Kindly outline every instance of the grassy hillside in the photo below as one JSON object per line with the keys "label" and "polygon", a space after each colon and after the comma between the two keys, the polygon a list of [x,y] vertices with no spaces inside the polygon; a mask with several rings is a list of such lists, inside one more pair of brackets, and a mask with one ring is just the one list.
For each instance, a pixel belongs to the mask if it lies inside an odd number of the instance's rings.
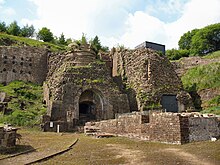
{"label": "grassy hillside", "polygon": [[192,90],[196,90],[198,91],[209,88],[220,88],[220,62],[216,62],[218,63],[214,63],[206,65],[199,66],[188,70],[186,74],[181,78],[184,86],[185,88],[186,89],[190,91]]}
{"label": "grassy hillside", "polygon": [[[203,90],[214,91],[220,91],[220,62],[213,62],[215,63],[210,63],[205,65],[201,65],[190,69],[181,77],[184,87],[188,92],[195,92],[199,93]],[[218,96],[213,97],[208,100],[203,101],[202,103],[205,107],[202,112],[212,113],[219,114],[220,116],[220,95],[216,95]],[[220,56],[220,51],[218,51],[203,57],[205,59],[210,59],[219,58]]]}
{"label": "grassy hillside", "polygon": [[45,114],[46,110],[46,108],[44,104],[43,103],[43,91],[42,86],[37,85],[32,83],[27,83],[20,81],[15,81],[13,82],[12,82],[6,86],[0,85],[0,92],[4,92],[7,93],[6,98],[8,105],[8,106],[4,116],[2,111],[1,113],[0,111],[0,123],[6,122],[10,123],[14,125],[23,126],[32,126],[40,124],[41,115]]}
{"label": "grassy hillside", "polygon": [[218,51],[217,51],[210,53],[205,56],[204,56],[201,58],[208,59],[220,58],[220,50]]}
{"label": "grassy hillside", "polygon": [[21,46],[26,45],[36,47],[49,47],[51,51],[60,51],[65,50],[65,47],[56,45],[51,43],[45,42],[43,42],[36,40],[28,38],[15,36],[6,34],[4,33],[0,33],[0,47],[1,45],[8,46]]}

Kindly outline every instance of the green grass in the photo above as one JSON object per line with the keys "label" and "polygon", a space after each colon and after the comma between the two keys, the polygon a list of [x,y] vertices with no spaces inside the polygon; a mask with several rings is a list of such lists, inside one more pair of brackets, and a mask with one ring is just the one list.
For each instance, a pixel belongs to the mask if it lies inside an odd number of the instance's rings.
{"label": "green grass", "polygon": [[[202,65],[189,69],[181,78],[184,88],[185,89],[189,92],[197,91],[198,92],[204,89],[216,90],[220,90],[220,63],[218,62],[214,63],[213,63],[206,65]],[[220,115],[220,96],[216,96],[216,97],[209,99],[211,100],[203,101],[202,106],[203,104],[203,111],[202,109],[201,113],[213,113],[219,115]]]}
{"label": "green grass", "polygon": [[6,34],[4,33],[0,33],[0,45],[7,45],[8,47],[7,43],[11,46],[20,46],[27,45],[33,47],[38,47],[42,48],[45,47],[49,47],[51,51],[60,51],[65,50],[65,47],[56,45],[51,43],[45,42],[43,42],[36,40],[28,38],[15,36]]}
{"label": "green grass", "polygon": [[[59,134],[51,132],[43,132],[24,129],[21,129],[17,132],[22,135],[21,143],[15,147],[21,151],[24,151],[30,148],[35,148],[38,152],[33,152],[26,155],[25,154],[10,160],[10,163],[19,164],[23,164],[27,163],[26,160],[35,160],[66,148],[76,140],[74,139],[79,139],[72,149],[60,155],[55,156],[52,158],[42,162],[36,163],[41,165],[62,164],[80,165],[91,164],[154,164],[158,165],[171,164],[181,164],[179,165],[188,164],[219,164],[220,160],[220,140],[214,142],[208,141],[197,142],[180,145],[165,144],[153,142],[142,141],[134,139],[130,139],[122,137],[104,138],[99,139],[87,136],[83,134],[69,133],[65,133]],[[12,154],[9,152],[5,154],[0,153],[0,159]],[[9,160],[3,160],[2,164],[7,164]]]}
{"label": "green grass", "polygon": [[220,58],[220,51],[216,51],[211,53],[210,53],[205,56],[204,56],[201,58],[208,59]]}
{"label": "green grass", "polygon": [[14,81],[12,82],[6,86],[0,86],[0,92],[5,92],[8,99],[9,98],[8,106],[7,108],[12,110],[11,112],[6,115],[1,115],[0,119],[0,123],[6,122],[10,123],[14,125],[23,126],[32,126],[40,124],[41,115],[43,115],[46,111],[45,105],[43,103],[43,91],[42,86],[37,85],[32,83],[27,83],[20,81]]}
{"label": "green grass", "polygon": [[202,113],[209,113],[213,114],[220,115],[220,104],[219,106],[204,108],[206,109],[200,112]]}
{"label": "green grass", "polygon": [[203,89],[214,88],[220,88],[220,64],[218,61],[217,63],[213,63],[211,64],[198,66],[188,70],[181,78],[182,81],[185,89],[189,91],[199,91]]}

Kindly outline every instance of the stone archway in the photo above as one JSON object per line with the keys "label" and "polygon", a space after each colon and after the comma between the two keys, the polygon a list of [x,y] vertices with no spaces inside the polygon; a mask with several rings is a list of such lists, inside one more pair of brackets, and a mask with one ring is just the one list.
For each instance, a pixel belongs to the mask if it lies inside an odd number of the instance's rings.
{"label": "stone archway", "polygon": [[89,90],[85,90],[81,95],[79,99],[78,109],[79,115],[79,125],[83,125],[87,122],[92,121],[97,121],[103,119],[103,98],[101,95],[101,94],[94,90],[90,89]]}

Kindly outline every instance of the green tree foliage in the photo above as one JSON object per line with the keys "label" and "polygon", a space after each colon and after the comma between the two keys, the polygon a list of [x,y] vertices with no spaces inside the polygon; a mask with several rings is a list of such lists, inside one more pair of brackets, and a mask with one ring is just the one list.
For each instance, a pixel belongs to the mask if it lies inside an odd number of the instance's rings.
{"label": "green tree foliage", "polygon": [[203,28],[198,31],[192,38],[191,49],[191,53],[194,55],[202,55],[215,51],[220,50],[220,23],[215,24],[211,25],[210,25]]}
{"label": "green tree foliage", "polygon": [[192,37],[199,31],[199,29],[195,29],[191,31],[187,31],[189,32],[183,34],[180,39],[178,43],[179,47],[179,49],[183,49],[190,50],[191,48]]}
{"label": "green tree foliage", "polygon": [[0,22],[0,32],[7,32],[7,28],[5,22]]}
{"label": "green tree foliage", "polygon": [[7,28],[7,33],[11,35],[18,36],[19,36],[21,30],[16,21],[12,22]]}
{"label": "green tree foliage", "polygon": [[105,46],[102,46],[101,50],[105,52],[108,52],[109,51],[109,47]]}
{"label": "green tree foliage", "polygon": [[166,52],[166,56],[167,54],[168,58],[174,60],[191,55],[192,56],[198,55],[202,56],[209,53],[219,50],[220,50],[220,23],[215,23],[217,24],[213,24],[200,29],[194,29],[183,34],[180,39],[178,43],[179,47],[179,50],[174,49],[168,50]]}
{"label": "green tree foliage", "polygon": [[58,41],[59,44],[63,45],[67,45],[67,44],[64,34],[62,33],[59,38]]}
{"label": "green tree foliage", "polygon": [[67,38],[66,41],[66,45],[68,45],[74,41],[70,38]]}
{"label": "green tree foliage", "polygon": [[95,36],[95,38],[90,40],[90,43],[95,52],[98,53],[102,47],[101,44],[100,40],[99,40],[98,36]]}
{"label": "green tree foliage", "polygon": [[174,49],[170,49],[172,50],[167,50],[166,53],[166,57],[167,55],[168,59],[173,60],[177,60],[181,58],[182,57],[188,57],[190,52],[190,51],[185,49],[183,50],[179,49],[181,50]]}
{"label": "green tree foliage", "polygon": [[32,37],[34,35],[35,29],[33,25],[29,26],[28,24],[22,28],[21,29],[20,36],[25,37]]}
{"label": "green tree foliage", "polygon": [[52,42],[54,40],[53,33],[50,31],[51,30],[45,27],[44,27],[40,30],[39,31],[37,34],[37,38],[44,41],[45,42]]}
{"label": "green tree foliage", "polygon": [[83,32],[80,42],[81,40],[81,44],[88,44],[87,39],[85,34]]}

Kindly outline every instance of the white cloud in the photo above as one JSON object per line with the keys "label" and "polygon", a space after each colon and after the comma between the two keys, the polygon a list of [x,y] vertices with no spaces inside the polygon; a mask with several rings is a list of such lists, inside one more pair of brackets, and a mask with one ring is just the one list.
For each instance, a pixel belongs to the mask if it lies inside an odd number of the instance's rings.
{"label": "white cloud", "polygon": [[174,22],[166,25],[167,35],[168,33],[170,38],[169,41],[169,46],[177,47],[177,43],[181,35],[186,32],[193,29],[197,28],[201,28],[210,24],[216,23],[220,22],[220,11],[219,13],[220,5],[220,1],[218,0],[203,0],[205,1],[197,0],[191,0],[190,2],[185,5],[184,13],[183,14],[181,18]]}
{"label": "white cloud", "polygon": [[5,0],[0,0],[0,5],[5,3]]}
{"label": "white cloud", "polygon": [[[46,27],[50,28],[53,33],[58,36],[59,36],[63,31],[66,37],[70,37],[76,39],[80,38],[83,32],[87,34],[88,37],[93,37],[97,34],[103,44],[111,47],[117,44],[123,44],[127,47],[133,47],[146,40],[163,44],[165,44],[167,48],[177,47],[178,41],[181,35],[189,30],[203,27],[209,24],[220,22],[220,14],[219,10],[220,2],[219,0],[191,0],[185,4],[186,0],[169,0],[165,3],[161,0],[156,0],[157,3],[150,13],[149,8],[142,0],[132,1],[134,0],[113,0],[109,1],[97,0],[61,0],[28,0],[35,3],[37,7],[38,19],[36,20],[31,20],[23,19],[23,23],[33,24],[37,28]],[[151,12],[156,9],[168,14],[179,14],[178,19],[170,23],[164,22],[154,16],[151,15]],[[140,4],[144,10],[143,5],[146,5],[145,11],[134,11],[130,12],[133,6],[137,10]],[[151,1],[153,5],[155,1]]]}
{"label": "white cloud", "polygon": [[121,39],[121,42],[125,45],[132,47],[136,46],[137,44],[142,42],[146,40],[154,42],[158,42],[162,44],[165,44],[168,49],[173,48],[178,48],[178,41],[181,36],[184,33],[195,28],[201,28],[207,25],[215,23],[220,22],[220,14],[219,10],[220,2],[219,0],[203,0],[205,1],[197,0],[192,0],[185,4],[184,7],[182,16],[177,20],[171,23],[165,23],[151,16],[147,12],[139,11],[134,14],[129,16],[128,21],[128,28],[125,33]]}
{"label": "white cloud", "polygon": [[3,14],[7,16],[11,16],[16,14],[16,11],[12,8],[4,8],[6,9],[2,10],[2,14]]}
{"label": "white cloud", "polygon": [[[122,1],[114,0],[109,1],[97,0],[90,1],[86,0],[79,0],[81,1],[75,0],[72,1],[68,0],[63,0],[61,1],[57,0],[53,0],[52,5],[50,0],[29,0],[36,4],[38,8],[37,12],[39,17],[39,20],[30,21],[39,28],[45,26],[49,28],[57,35],[61,34],[63,31],[65,35],[75,38],[79,38],[83,32],[93,37],[97,34],[99,36],[103,35],[106,37],[111,37],[114,35],[118,35],[124,31],[122,31],[124,23],[127,18],[129,13],[124,9],[135,2],[131,0],[120,0]],[[24,22],[28,20],[23,20]]]}
{"label": "white cloud", "polygon": [[163,22],[160,21],[160,20],[145,13],[140,11],[134,13],[134,15],[130,14],[127,23],[127,28],[126,33],[122,36],[121,41],[125,46],[132,47],[136,46],[144,41],[149,41],[163,43],[166,41],[166,33],[164,27],[165,27]]}
{"label": "white cloud", "polygon": [[0,21],[2,21],[5,17],[6,19],[6,20],[10,17],[15,15],[16,13],[16,12],[13,8],[5,6],[5,0],[0,0]]}

